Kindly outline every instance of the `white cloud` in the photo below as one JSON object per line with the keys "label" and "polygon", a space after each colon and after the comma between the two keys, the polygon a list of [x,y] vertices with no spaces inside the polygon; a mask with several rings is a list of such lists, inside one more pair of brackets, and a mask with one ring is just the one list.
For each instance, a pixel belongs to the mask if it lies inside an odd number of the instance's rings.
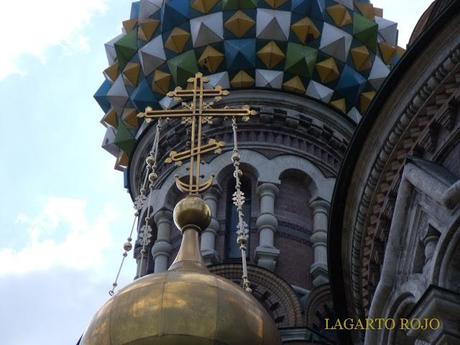
{"label": "white cloud", "polygon": [[93,221],[90,221],[87,213],[85,200],[53,197],[48,199],[40,213],[34,217],[21,213],[17,216],[16,222],[22,225],[29,236],[29,242],[23,247],[18,249],[6,248],[0,248],[0,275],[11,274],[17,274],[47,270],[54,268],[69,268],[83,270],[96,269],[104,264],[104,252],[112,243],[111,226],[118,217],[113,208],[109,206],[102,208]]}
{"label": "white cloud", "polygon": [[107,282],[95,281],[88,272],[65,269],[55,269],[45,272],[33,272],[26,275],[11,276],[4,278],[0,277],[0,293],[3,297],[0,310],[0,329],[2,334],[1,345],[19,345],[42,344],[51,345],[76,344],[79,338],[89,324],[92,317],[105,301],[109,299]]}
{"label": "white cloud", "polygon": [[[109,297],[108,293],[120,261],[122,244],[131,224],[130,210],[117,210],[118,204],[98,208],[82,199],[56,197],[49,197],[36,214],[21,211],[16,217],[16,225],[27,235],[28,241],[20,249],[0,248],[0,295],[8,297],[3,299],[0,310],[0,329],[2,333],[1,344],[12,345],[45,344],[50,345],[75,344],[95,313]],[[135,269],[135,261],[131,258],[126,262],[119,281],[120,288],[133,280]]]}
{"label": "white cloud", "polygon": [[47,49],[58,45],[63,46],[66,52],[84,50],[88,50],[84,29],[94,14],[105,12],[106,6],[106,0],[23,0],[19,1],[3,1],[0,6],[0,41],[2,45],[2,52],[0,56],[0,80],[12,74],[26,74],[20,63],[20,59],[26,56],[33,56],[45,63]]}

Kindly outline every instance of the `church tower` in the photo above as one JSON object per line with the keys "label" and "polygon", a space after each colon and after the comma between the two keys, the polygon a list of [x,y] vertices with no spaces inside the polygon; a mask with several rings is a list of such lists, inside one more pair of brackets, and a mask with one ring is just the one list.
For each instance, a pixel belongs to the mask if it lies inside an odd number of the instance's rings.
{"label": "church tower", "polygon": [[[190,123],[185,117],[171,116],[167,119],[146,121],[149,112],[186,109],[170,91],[180,86],[185,94],[194,88],[191,82],[196,75],[203,75],[207,80],[205,90],[229,90],[229,94],[211,106],[217,109],[239,109],[248,104],[255,114],[246,122],[238,121],[236,133],[230,116],[203,120],[203,141],[214,148],[197,159],[202,172],[195,181],[212,179],[212,185],[199,195],[210,211],[209,224],[200,230],[199,251],[209,272],[240,285],[245,283],[242,261],[247,261],[248,288],[276,326],[283,344],[338,344],[338,336],[333,332],[325,330],[325,318],[335,319],[329,280],[327,257],[328,218],[336,178],[355,129],[383,82],[403,53],[403,49],[397,46],[397,24],[382,17],[383,11],[365,0],[142,0],[132,3],[130,19],[123,21],[123,32],[105,45],[109,65],[104,72],[105,80],[94,96],[105,113],[101,121],[107,128],[102,147],[115,156],[115,169],[123,171],[125,186],[138,207],[137,237],[133,251],[138,264],[135,284],[142,281],[160,284],[180,252],[181,240],[180,223],[173,221],[173,210],[187,193],[176,188],[177,184],[189,175],[191,166],[178,158],[182,152],[188,157],[194,156],[194,139],[190,139]],[[244,201],[239,211],[235,201],[235,151],[242,174],[237,178]],[[243,214],[247,237],[242,258],[238,232],[239,214]]]}

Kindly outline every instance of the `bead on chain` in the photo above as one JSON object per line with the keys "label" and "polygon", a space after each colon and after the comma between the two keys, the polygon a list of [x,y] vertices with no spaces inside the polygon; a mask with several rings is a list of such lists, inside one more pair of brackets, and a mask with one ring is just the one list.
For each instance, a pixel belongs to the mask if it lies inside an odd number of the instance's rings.
{"label": "bead on chain", "polygon": [[[156,171],[157,165],[158,150],[161,126],[162,121],[160,118],[157,122],[155,135],[153,145],[148,157],[146,159],[146,171],[145,175],[144,182],[142,189],[145,193],[147,186],[149,190],[148,199],[148,205],[152,205],[152,200],[151,200],[154,184],[158,178]],[[147,247],[150,242],[152,235],[152,228],[150,224],[150,214],[151,210],[150,207],[147,207],[146,215],[144,219],[144,224],[141,228],[139,232],[139,239],[142,245],[142,248],[140,252],[141,256],[139,265],[140,269],[144,269],[143,268],[144,261],[147,256]]]}
{"label": "bead on chain", "polygon": [[129,251],[131,251],[133,246],[132,243],[132,235],[136,225],[136,221],[138,218],[138,211],[136,211],[129,236],[123,246],[124,251],[122,255],[122,259],[114,281],[112,285],[112,289],[110,290],[109,291],[109,295],[112,296],[114,295],[116,287],[118,286],[118,280],[125,260],[127,256]]}
{"label": "bead on chain", "polygon": [[[123,246],[124,251],[122,255],[122,259],[117,272],[116,277],[112,285],[112,289],[109,291],[109,295],[113,296],[118,285],[118,280],[126,258],[129,251],[131,251],[133,247],[132,240],[132,236],[138,220],[141,211],[146,205],[150,205],[150,198],[153,185],[157,178],[156,170],[157,164],[158,147],[161,125],[161,119],[157,122],[155,135],[151,150],[148,157],[146,159],[146,173],[138,195],[135,199],[133,205],[135,210],[134,218],[129,236]],[[150,208],[148,208],[144,223],[139,234],[139,239],[142,244],[140,268],[143,264],[143,259],[146,253],[146,248],[152,236],[152,229],[148,222],[150,219]],[[145,196],[147,184],[149,187],[149,196]]]}
{"label": "bead on chain", "polygon": [[234,167],[235,189],[232,200],[237,209],[238,218],[237,233],[237,242],[240,247],[242,262],[242,268],[243,272],[242,277],[242,283],[244,290],[251,294],[250,282],[248,278],[248,274],[246,258],[248,235],[249,232],[247,223],[244,220],[243,206],[245,202],[245,198],[244,194],[241,190],[241,182],[240,178],[243,174],[240,168],[240,155],[237,140],[237,126],[235,117],[232,118],[233,141],[234,141],[233,151],[231,158]]}

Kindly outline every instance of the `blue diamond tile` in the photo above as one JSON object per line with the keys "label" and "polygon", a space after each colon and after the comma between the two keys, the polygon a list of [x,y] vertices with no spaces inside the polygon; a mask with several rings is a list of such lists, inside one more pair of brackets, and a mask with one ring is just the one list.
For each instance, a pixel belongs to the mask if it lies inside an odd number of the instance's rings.
{"label": "blue diamond tile", "polygon": [[256,39],[240,39],[238,40],[229,40],[225,41],[225,53],[228,70],[233,70],[250,69],[255,67],[256,59]]}

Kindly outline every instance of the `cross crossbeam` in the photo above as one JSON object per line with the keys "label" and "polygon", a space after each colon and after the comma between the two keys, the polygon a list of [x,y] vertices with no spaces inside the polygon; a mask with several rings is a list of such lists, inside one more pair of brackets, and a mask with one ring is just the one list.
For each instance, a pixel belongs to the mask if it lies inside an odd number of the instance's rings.
{"label": "cross crossbeam", "polygon": [[[167,163],[174,163],[179,166],[182,165],[182,161],[189,158],[193,155],[197,155],[197,148],[195,148],[192,154],[190,149],[182,152],[171,151],[169,157],[164,161]],[[222,151],[222,149],[226,144],[222,141],[217,141],[214,139],[210,139],[208,144],[201,146],[201,155],[209,152],[213,152],[219,155]]]}

